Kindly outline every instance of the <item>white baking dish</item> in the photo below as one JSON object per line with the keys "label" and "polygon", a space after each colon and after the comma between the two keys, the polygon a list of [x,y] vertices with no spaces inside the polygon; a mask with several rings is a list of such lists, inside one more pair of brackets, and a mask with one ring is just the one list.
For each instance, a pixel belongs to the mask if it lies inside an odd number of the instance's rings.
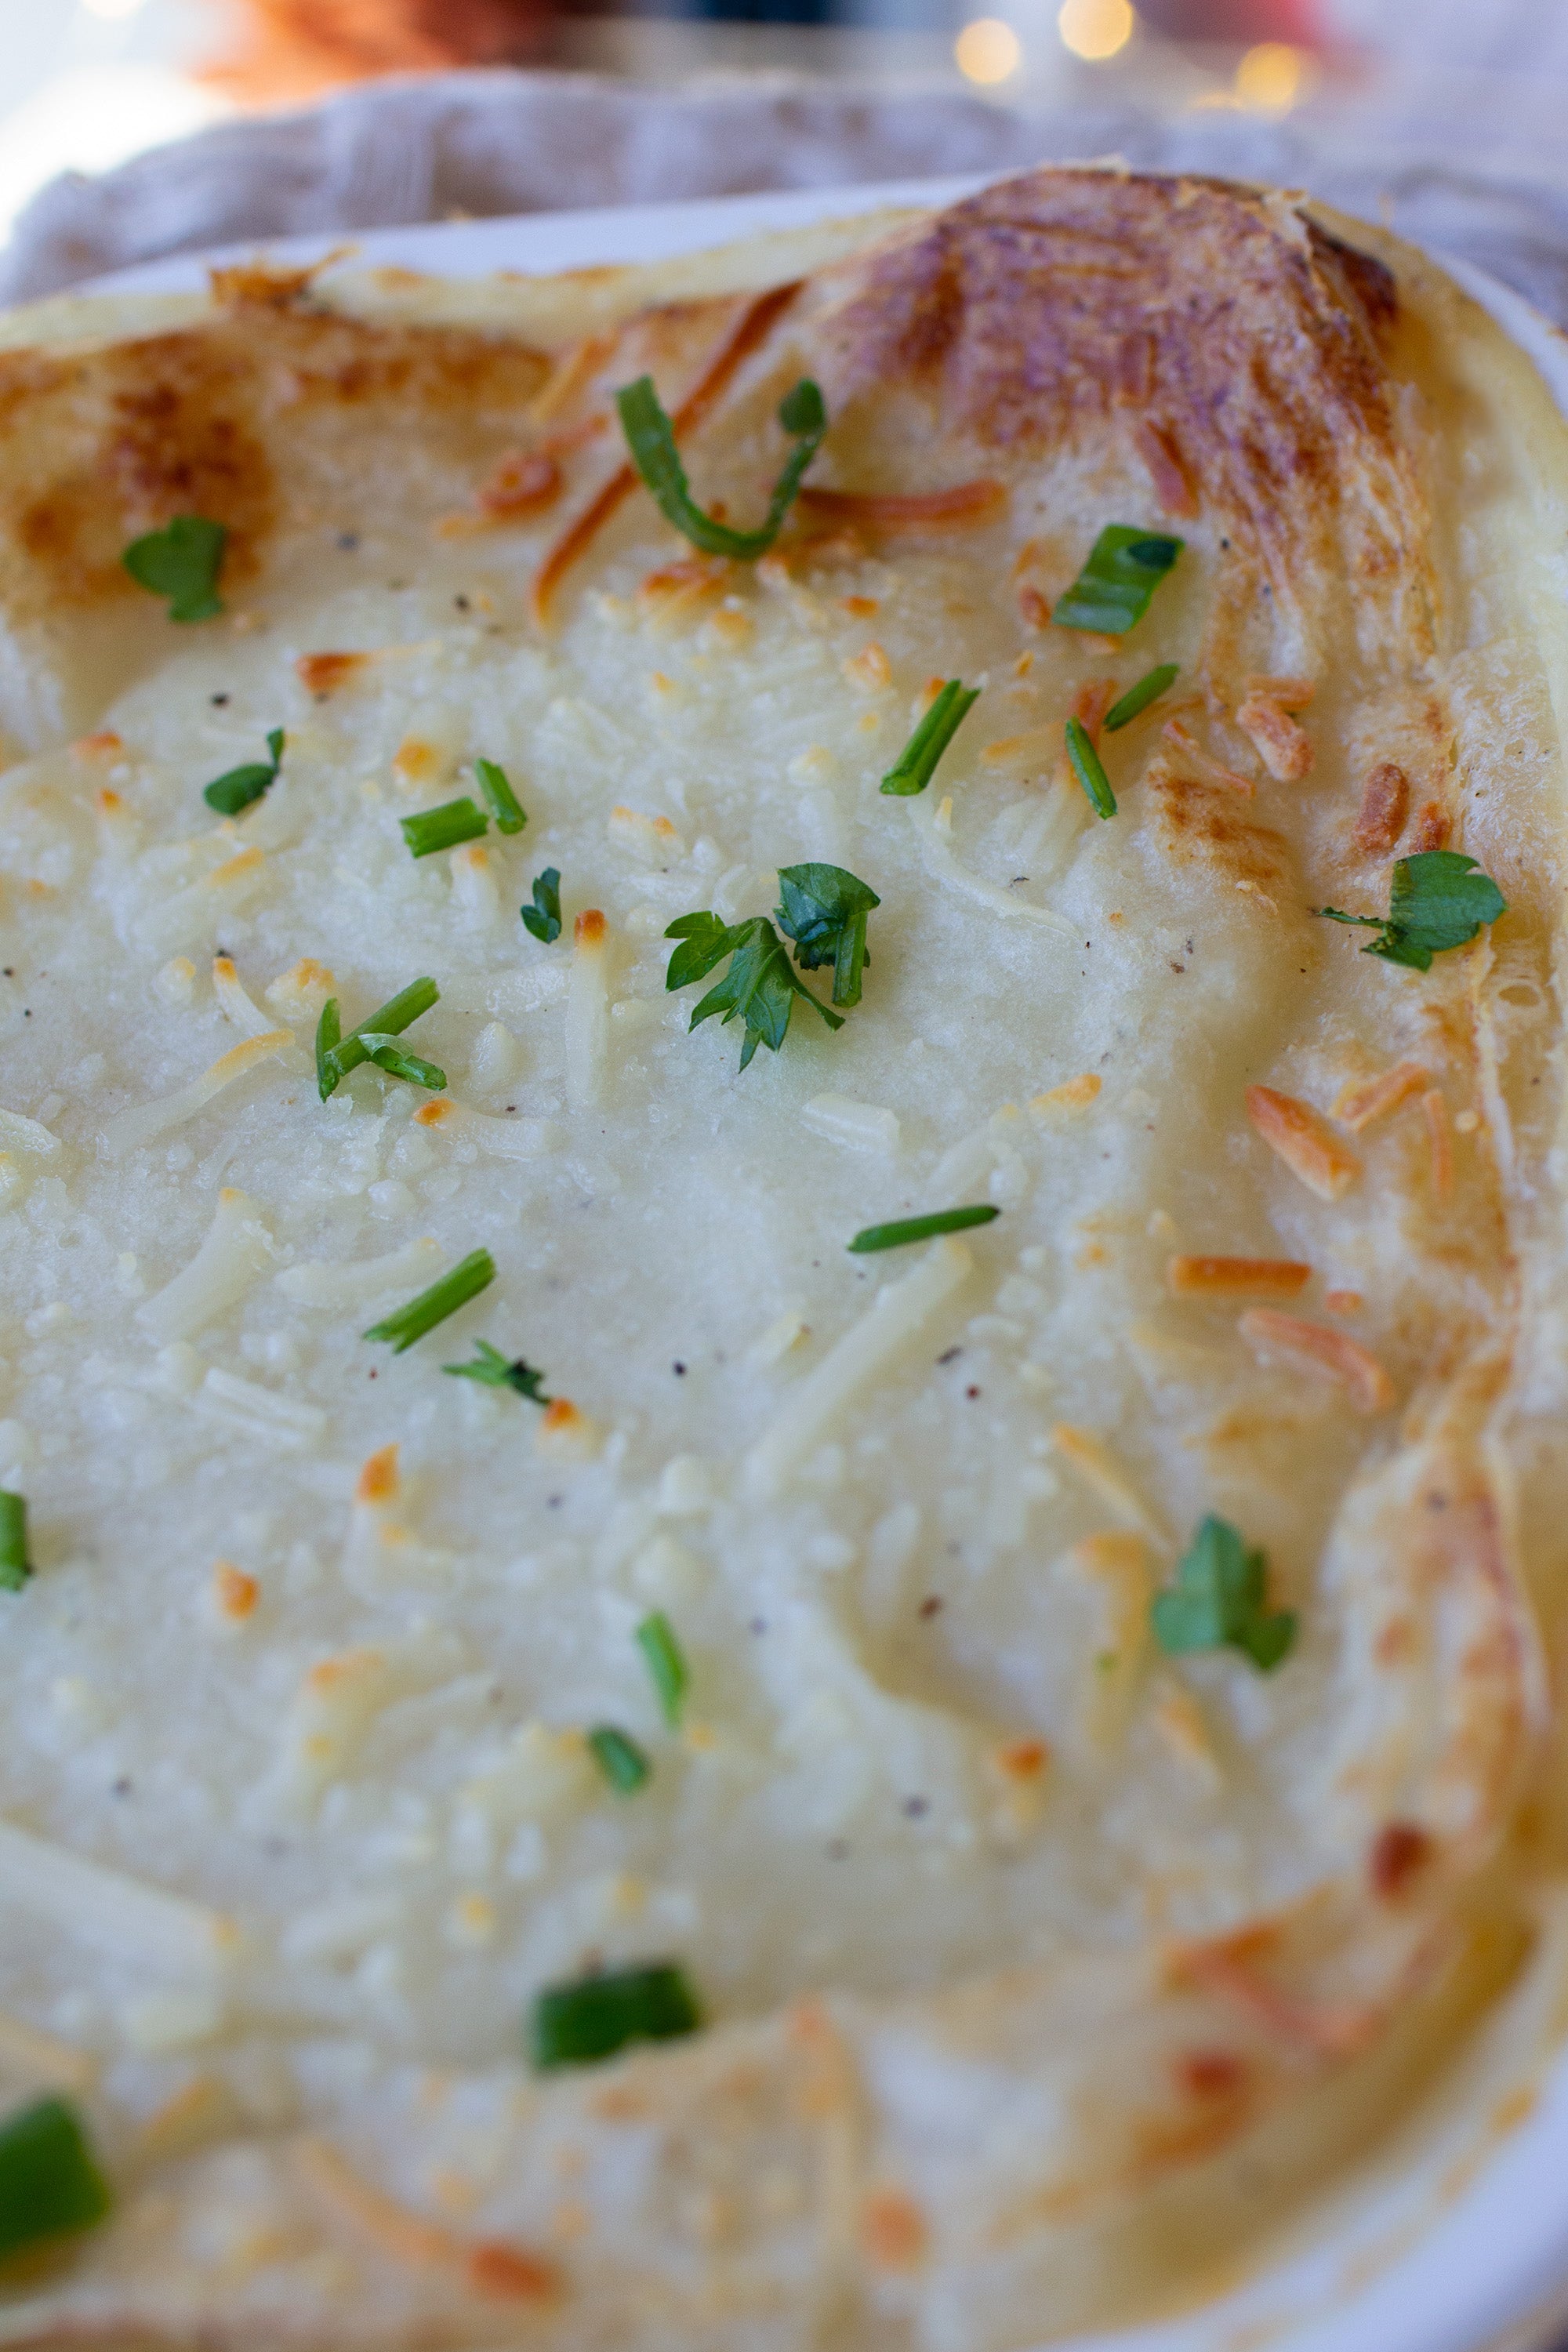
{"label": "white baking dish", "polygon": [[[1433,2098],[1327,2200],[1300,2221],[1294,2241],[1238,2284],[1233,2279],[1161,2323],[1057,2347],[1057,2352],[1541,2352],[1568,2333],[1568,2058],[1558,2048],[1568,2015],[1568,1933],[1557,1927],[1525,1990],[1489,2021]],[[394,228],[354,234],[360,259],[463,278],[503,268],[536,273],[610,262],[639,263],[888,205],[948,203],[983,183],[947,179]],[[1465,264],[1445,265],[1535,361],[1564,415],[1568,416],[1568,341],[1514,293]],[[90,291],[181,291],[200,288],[209,256],[161,260],[96,282]],[[341,241],[316,234],[275,243],[268,254],[294,263],[318,258]]]}

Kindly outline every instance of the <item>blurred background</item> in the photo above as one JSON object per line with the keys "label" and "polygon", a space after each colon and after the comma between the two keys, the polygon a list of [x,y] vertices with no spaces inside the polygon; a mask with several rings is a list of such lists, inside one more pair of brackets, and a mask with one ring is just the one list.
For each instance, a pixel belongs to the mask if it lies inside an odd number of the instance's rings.
{"label": "blurred background", "polygon": [[1568,247],[1568,0],[0,0],[0,297],[47,291],[117,264],[197,244],[319,226],[353,225],[996,167],[1053,155],[1122,152],[1135,162],[1200,163],[1303,180],[1346,202],[1406,204],[1416,181],[1462,182],[1484,212],[1511,205],[1504,242],[1531,250],[1522,274],[1540,300],[1544,246]]}

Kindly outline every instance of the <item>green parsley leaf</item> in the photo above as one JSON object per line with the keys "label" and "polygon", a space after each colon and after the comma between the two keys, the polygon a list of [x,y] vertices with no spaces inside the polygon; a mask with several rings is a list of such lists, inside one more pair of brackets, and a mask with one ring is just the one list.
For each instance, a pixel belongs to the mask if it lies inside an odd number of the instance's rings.
{"label": "green parsley leaf", "polygon": [[702,2022],[700,2007],[678,1965],[655,1964],[589,1976],[574,1982],[546,1987],[538,1993],[533,2003],[530,2041],[532,2063],[538,2071],[601,2062],[634,2042],[667,2040],[696,2032]]}
{"label": "green parsley leaf", "polygon": [[416,859],[443,851],[483,835],[488,829],[488,816],[466,795],[400,821],[400,828],[411,855]]}
{"label": "green parsley leaf", "polygon": [[552,1401],[542,1391],[541,1383],[546,1374],[529,1366],[524,1359],[510,1360],[482,1339],[475,1340],[476,1360],[468,1364],[443,1366],[443,1370],[449,1375],[469,1379],[487,1385],[508,1387],[543,1408]]}
{"label": "green parsley leaf", "polygon": [[1347,925],[1369,928],[1378,934],[1362,951],[1415,970],[1428,971],[1434,955],[1469,943],[1483,926],[1499,919],[1508,906],[1495,882],[1468,856],[1448,851],[1417,853],[1394,864],[1392,874],[1389,916],[1385,919],[1356,916],[1328,907],[1312,909],[1313,914]]}
{"label": "green parsley leaf", "polygon": [[714,1013],[721,1013],[726,1024],[739,1016],[745,1025],[739,1068],[744,1072],[761,1042],[776,1053],[784,1042],[795,997],[803,998],[833,1031],[843,1027],[843,1020],[806,989],[792,969],[786,950],[767,918],[754,917],[731,927],[706,909],[679,919],[668,928],[665,936],[682,940],[667,970],[667,990],[675,990],[702,977],[728,954],[731,959],[728,974],[694,1007],[689,1026],[691,1031]]}
{"label": "green parsley leaf", "polygon": [[1106,732],[1119,731],[1163,696],[1179,675],[1179,665],[1171,662],[1153,667],[1111,707],[1103,723]]}
{"label": "green parsley leaf", "polygon": [[282,728],[270,730],[266,738],[270,757],[269,763],[257,762],[244,764],[223,773],[204,788],[203,798],[208,805],[224,815],[233,817],[265,794],[279,775],[286,738]]}
{"label": "green parsley leaf", "polygon": [[26,1506],[24,1497],[14,1493],[0,1490],[0,1591],[19,1591],[33,1573],[27,1556],[26,1518]]}
{"label": "green parsley leaf", "polygon": [[1101,530],[1078,579],[1058,603],[1051,615],[1053,625],[1101,634],[1122,635],[1145,614],[1152,594],[1176,560],[1185,542],[1171,535],[1148,533],[1133,527],[1111,525]]}
{"label": "green parsley leaf", "polygon": [[400,1354],[486,1288],[494,1280],[496,1270],[489,1251],[480,1248],[468,1255],[438,1281],[361,1336],[365,1339],[389,1342]]}
{"label": "green parsley leaf", "polygon": [[0,2127],[0,2261],[30,2245],[90,2227],[108,2215],[111,2199],[78,2116],[68,2102],[50,2096],[10,2116]]}
{"label": "green parsley leaf", "polygon": [[737,530],[707,515],[692,499],[670,420],[660,404],[651,376],[645,375],[616,394],[622,426],[634,466],[668,520],[695,546],[710,554],[753,561],[771,548],[826,431],[827,421],[820,390],[810,379],[802,379],[783,400],[778,412],[780,424],[796,441],[775,486],[763,526],[750,531]]}
{"label": "green parsley leaf", "polygon": [[1117,814],[1117,803],[1104,768],[1086,729],[1079,719],[1072,717],[1066,721],[1066,746],[1071,765],[1090,804],[1103,821]]}
{"label": "green parsley leaf", "polygon": [[956,730],[978,698],[980,689],[966,689],[959,679],[946,681],[914,730],[892,768],[883,777],[879,790],[885,794],[910,797],[925,790]]}
{"label": "green parsley leaf", "polygon": [[165,529],[145,534],[131,543],[121,556],[123,567],[139,584],[170,600],[168,618],[178,623],[198,622],[216,615],[225,609],[216,592],[227,537],[226,526],[202,517],[184,515],[175,517]]}
{"label": "green parsley leaf", "polygon": [[847,1246],[851,1253],[868,1254],[918,1243],[926,1239],[985,1224],[994,1220],[1001,1213],[994,1204],[973,1204],[862,1229]]}
{"label": "green parsley leaf", "polygon": [[504,771],[499,764],[483,758],[474,760],[475,776],[500,832],[505,835],[515,835],[523,829],[527,822],[526,814],[518,801]]}
{"label": "green parsley leaf", "polygon": [[559,890],[560,876],[558,869],[547,867],[534,880],[531,887],[532,905],[520,908],[521,919],[526,929],[542,943],[551,944],[560,936],[562,921]]}
{"label": "green parsley leaf", "polygon": [[783,904],[773,911],[780,929],[795,941],[795,959],[800,968],[808,971],[830,961],[834,966],[833,1003],[850,1007],[861,1000],[861,971],[870,963],[866,945],[866,917],[881,903],[877,894],[846,869],[826,863],[806,863],[778,870]]}
{"label": "green parsley leaf", "polygon": [[1295,1640],[1298,1621],[1293,1612],[1268,1612],[1266,1607],[1267,1558],[1261,1549],[1248,1551],[1239,1532],[1228,1523],[1212,1515],[1204,1517],[1178,1567],[1176,1585],[1159,1593],[1152,1602],[1152,1624],[1161,1646],[1170,1654],[1228,1646],[1243,1651],[1263,1672],[1270,1672],[1285,1659]]}
{"label": "green parsley leaf", "polygon": [[637,1628],[636,1637],[642,1651],[667,1723],[672,1729],[679,1727],[690,1675],[686,1658],[666,1613],[657,1611],[643,1620]]}
{"label": "green parsley leaf", "polygon": [[649,1779],[652,1768],[647,1754],[630,1736],[612,1726],[600,1726],[588,1733],[587,1742],[607,1780],[620,1793],[632,1794]]}
{"label": "green parsley leaf", "polygon": [[330,997],[322,1006],[315,1043],[320,1099],[326,1100],[347,1074],[373,1057],[365,1038],[374,1035],[382,1046],[408,1027],[439,1000],[439,991],[434,980],[426,977],[410,983],[343,1037],[338,1001]]}

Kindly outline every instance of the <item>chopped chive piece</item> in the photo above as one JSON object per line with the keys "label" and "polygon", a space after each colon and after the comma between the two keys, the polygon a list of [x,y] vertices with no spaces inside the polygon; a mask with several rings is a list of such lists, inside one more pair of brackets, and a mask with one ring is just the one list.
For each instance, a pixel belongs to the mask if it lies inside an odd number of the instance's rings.
{"label": "chopped chive piece", "polygon": [[1171,663],[1157,666],[1133,685],[1110,709],[1103,723],[1106,731],[1119,731],[1164,694],[1179,674],[1179,665]]}
{"label": "chopped chive piece", "polygon": [[786,950],[767,918],[754,917],[731,927],[710,910],[684,915],[667,928],[665,936],[681,940],[667,968],[666,990],[674,991],[703,977],[727,956],[731,959],[727,975],[702,997],[691,1013],[689,1032],[713,1014],[721,1013],[725,1024],[739,1016],[745,1024],[739,1067],[743,1073],[762,1043],[776,1053],[784,1043],[795,998],[804,999],[833,1031],[843,1027],[844,1022],[805,987],[792,969]]}
{"label": "chopped chive piece", "polygon": [[321,1099],[326,1100],[344,1076],[373,1056],[364,1040],[373,1035],[383,1045],[404,1031],[439,1000],[439,990],[433,979],[425,977],[409,983],[343,1037],[337,999],[330,997],[323,1005],[316,1035],[317,1075]]}
{"label": "chopped chive piece", "polygon": [[827,422],[821,394],[814,382],[802,378],[784,399],[777,413],[782,427],[796,440],[773,492],[766,518],[758,530],[739,530],[708,515],[693,502],[670,419],[660,404],[651,376],[645,375],[616,394],[620,420],[634,466],[668,520],[695,546],[710,554],[752,561],[771,548],[825,435]]}
{"label": "chopped chive piece", "polygon": [[1117,803],[1107,774],[1086,729],[1080,720],[1074,717],[1066,721],[1066,746],[1072,767],[1089,803],[1102,820],[1111,818],[1117,812]]}
{"label": "chopped chive piece", "polygon": [[475,1340],[476,1359],[468,1364],[443,1366],[443,1370],[449,1375],[469,1379],[485,1385],[510,1387],[516,1392],[544,1408],[552,1401],[542,1391],[541,1383],[545,1375],[542,1370],[531,1368],[523,1359],[510,1360],[482,1339]]}
{"label": "chopped chive piece", "polygon": [[622,1794],[632,1794],[649,1779],[652,1768],[646,1752],[626,1734],[613,1726],[601,1726],[589,1732],[587,1743],[609,1783]]}
{"label": "chopped chive piece", "polygon": [[973,1204],[862,1229],[847,1246],[852,1253],[868,1254],[907,1245],[937,1236],[988,1223],[1001,1214],[997,1207],[990,1204]]}
{"label": "chopped chive piece", "polygon": [[485,835],[489,820],[468,796],[461,797],[400,821],[400,827],[411,855],[416,859],[443,851]]}
{"label": "chopped chive piece", "polygon": [[26,1506],[24,1497],[14,1493],[0,1490],[0,1591],[19,1591],[33,1572],[27,1558],[26,1520]]}
{"label": "chopped chive piece", "polygon": [[521,907],[520,913],[523,925],[532,936],[546,944],[553,942],[560,936],[562,922],[559,890],[560,876],[558,868],[547,867],[534,880],[531,886],[532,905]]}
{"label": "chopped chive piece", "polygon": [[1056,605],[1051,616],[1054,625],[1117,635],[1130,630],[1146,613],[1152,595],[1174,563],[1185,542],[1167,534],[1152,534],[1129,526],[1112,525],[1101,530],[1079,577]]}
{"label": "chopped chive piece", "polygon": [[437,1282],[362,1335],[364,1339],[390,1342],[400,1354],[486,1288],[495,1278],[495,1266],[489,1252],[482,1247],[469,1254]]}
{"label": "chopped chive piece", "polygon": [[531,2017],[531,2053],[537,2070],[602,2062],[633,2042],[672,2039],[697,2031],[702,2022],[699,2006],[680,1969],[673,1964],[655,1964],[593,1976],[542,1989],[535,1998]]}
{"label": "chopped chive piece", "polygon": [[0,2127],[0,2260],[35,2243],[89,2227],[105,2218],[110,2208],[110,2193],[74,2109],[60,2098],[48,2097],[12,2116]]}
{"label": "chopped chive piece", "polygon": [[883,776],[879,787],[881,793],[910,797],[926,789],[954,732],[978,697],[979,688],[966,689],[959,679],[946,681],[912,733],[894,766]]}
{"label": "chopped chive piece", "polygon": [[140,536],[122,551],[121,565],[139,584],[170,600],[168,618],[178,623],[191,623],[212,617],[225,609],[216,591],[227,536],[226,526],[201,516],[176,516],[165,529]]}
{"label": "chopped chive piece", "polygon": [[474,761],[475,775],[498,829],[504,835],[515,835],[523,829],[527,822],[526,814],[517,800],[504,770],[498,764],[487,759],[476,758]]}
{"label": "chopped chive piece", "polygon": [[1236,1527],[1210,1514],[1203,1519],[1178,1567],[1176,1584],[1154,1596],[1151,1610],[1152,1627],[1162,1647],[1170,1654],[1229,1646],[1241,1650],[1265,1673],[1280,1664],[1293,1644],[1298,1625],[1294,1612],[1268,1612],[1266,1603],[1267,1561],[1262,1549],[1248,1550]]}
{"label": "chopped chive piece", "polygon": [[1412,969],[1428,971],[1434,955],[1470,942],[1483,926],[1498,919],[1508,908],[1495,882],[1467,855],[1447,851],[1420,852],[1394,864],[1387,919],[1354,916],[1329,907],[1311,909],[1314,914],[1343,924],[1372,929],[1377,935],[1362,951]]}
{"label": "chopped chive piece", "polygon": [[846,869],[829,864],[807,863],[778,870],[783,904],[773,911],[780,929],[795,942],[795,960],[806,971],[831,961],[834,971],[832,999],[836,1005],[851,1006],[860,1002],[862,970],[870,962],[866,944],[867,914],[881,903],[877,894]]}
{"label": "chopped chive piece", "polygon": [[224,815],[234,817],[266,793],[279,775],[286,738],[283,729],[273,729],[267,737],[270,763],[256,762],[240,765],[220,775],[204,788],[203,798],[207,804]]}
{"label": "chopped chive piece", "polygon": [[392,1076],[436,1092],[445,1090],[447,1083],[446,1074],[437,1066],[403,1049],[395,1036],[362,1028],[357,1034],[365,1050],[367,1059]]}
{"label": "chopped chive piece", "polygon": [[636,1637],[641,1648],[666,1720],[671,1729],[679,1727],[689,1675],[687,1661],[666,1613],[658,1611],[643,1620],[637,1629]]}

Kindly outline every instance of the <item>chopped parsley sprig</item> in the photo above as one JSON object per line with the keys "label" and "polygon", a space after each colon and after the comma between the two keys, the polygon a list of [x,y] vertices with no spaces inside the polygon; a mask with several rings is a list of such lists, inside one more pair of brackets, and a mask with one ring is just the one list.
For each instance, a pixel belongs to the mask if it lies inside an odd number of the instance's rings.
{"label": "chopped parsley sprig", "polygon": [[400,1354],[481,1292],[495,1279],[496,1268],[489,1252],[482,1248],[473,1251],[436,1283],[362,1335],[364,1339],[388,1342]]}
{"label": "chopped parsley sprig", "polygon": [[1179,665],[1168,662],[1152,669],[1112,705],[1103,722],[1105,732],[1116,732],[1129,724],[1165,693],[1179,674]]}
{"label": "chopped parsley sprig", "polygon": [[660,404],[651,376],[646,374],[616,393],[616,406],[633,464],[667,520],[695,546],[706,553],[748,561],[761,557],[772,546],[828,426],[820,389],[809,379],[801,379],[785,396],[778,410],[779,423],[796,440],[775,485],[763,524],[751,531],[737,530],[704,512],[693,500],[670,419]]}
{"label": "chopped parsley sprig", "polygon": [[880,780],[880,793],[899,796],[912,796],[925,790],[956,730],[979,696],[980,688],[965,688],[959,679],[946,680],[913,731],[896,762]]}
{"label": "chopped parsley sprig", "polygon": [[266,735],[270,761],[244,763],[223,773],[204,787],[203,799],[211,807],[225,816],[233,817],[264,795],[277,780],[286,740],[285,730],[274,728]]}
{"label": "chopped parsley sprig", "polygon": [[552,943],[561,934],[562,919],[559,888],[560,871],[552,866],[544,869],[534,880],[531,887],[532,904],[520,908],[521,919],[530,934],[544,944]]}
{"label": "chopped parsley sprig", "polygon": [[587,1744],[606,1780],[620,1794],[631,1794],[647,1782],[653,1769],[647,1755],[630,1736],[614,1726],[599,1726],[587,1734]]}
{"label": "chopped parsley sprig", "polygon": [[446,1365],[442,1369],[447,1374],[474,1381],[487,1386],[506,1387],[543,1408],[552,1401],[540,1388],[545,1372],[531,1367],[522,1358],[510,1360],[483,1339],[475,1339],[476,1360],[467,1364]]}
{"label": "chopped parsley sprig", "polygon": [[433,979],[426,977],[410,983],[345,1035],[342,1034],[339,1000],[330,997],[322,1006],[316,1034],[315,1048],[320,1098],[325,1101],[349,1072],[370,1060],[395,1075],[440,1092],[447,1086],[446,1075],[431,1064],[401,1053],[394,1040],[438,1001],[439,990]]}
{"label": "chopped parsley sprig", "polygon": [[1135,527],[1110,525],[1101,530],[1079,576],[1052,610],[1052,625],[1099,634],[1125,634],[1146,614],[1152,593],[1174,564],[1185,542],[1178,537],[1143,531]]}
{"label": "chopped parsley sprig", "polygon": [[0,2127],[0,2262],[26,2247],[85,2230],[104,2219],[110,2209],[110,2196],[79,2120],[71,2105],[58,2097],[47,2097],[10,2116]]}
{"label": "chopped parsley sprig", "polygon": [[483,835],[488,831],[488,816],[467,794],[400,821],[400,828],[411,855],[417,859],[448,849]]}
{"label": "chopped parsley sprig", "polygon": [[26,1529],[26,1506],[24,1496],[11,1492],[0,1491],[0,1591],[19,1591],[34,1572],[27,1556]]}
{"label": "chopped parsley sprig", "polygon": [[216,592],[227,536],[226,525],[197,515],[179,515],[163,529],[140,536],[122,551],[122,567],[138,583],[156,594],[169,599],[168,619],[177,623],[194,623],[217,615],[225,607]]}
{"label": "chopped parsley sprig", "polygon": [[667,1962],[594,1974],[574,1982],[545,1987],[534,1997],[530,2036],[531,2062],[538,2071],[601,2062],[634,2042],[668,2040],[698,2031],[702,2021],[699,2005],[679,1967]]}
{"label": "chopped parsley sprig", "polygon": [[731,959],[726,977],[706,993],[691,1013],[689,1030],[717,1013],[727,1023],[740,1017],[745,1025],[739,1067],[744,1072],[760,1043],[775,1052],[783,1045],[796,997],[810,1004],[831,1030],[843,1027],[843,1019],[807,990],[793,971],[785,947],[766,917],[753,917],[731,927],[706,909],[683,916],[668,927],[665,936],[679,940],[667,971],[666,989],[672,992],[702,978],[728,955]]}
{"label": "chopped parsley sprig", "polygon": [[485,758],[476,758],[473,763],[476,779],[499,831],[504,835],[515,835],[525,828],[527,818],[504,771],[499,764]]}
{"label": "chopped parsley sprig", "polygon": [[1091,806],[1102,820],[1108,820],[1117,814],[1117,803],[1106,772],[1085,726],[1077,717],[1069,717],[1066,723],[1065,738],[1069,761]]}
{"label": "chopped parsley sprig", "polygon": [[1361,951],[1420,971],[1429,970],[1434,955],[1469,943],[1483,927],[1500,919],[1508,906],[1495,882],[1468,856],[1450,851],[1420,852],[1395,862],[1392,873],[1389,913],[1386,918],[1358,917],[1326,906],[1310,911],[1342,924],[1369,928],[1377,934]]}
{"label": "chopped parsley sprig", "polygon": [[1001,1213],[993,1204],[972,1204],[864,1228],[846,1245],[852,1254],[869,1254],[911,1244],[934,1237],[988,1223]]}
{"label": "chopped parsley sprig", "polygon": [[866,944],[867,917],[881,901],[868,885],[842,867],[824,863],[808,863],[778,869],[782,903],[773,912],[780,929],[795,942],[795,959],[801,970],[811,971],[831,962],[834,971],[832,1000],[836,1005],[853,1006],[861,1001],[861,973],[870,961]]}
{"label": "chopped parsley sprig", "polygon": [[1152,1628],[1163,1649],[1172,1654],[1229,1646],[1242,1651],[1262,1671],[1270,1672],[1283,1661],[1295,1641],[1298,1621],[1292,1611],[1268,1612],[1266,1601],[1267,1561],[1262,1549],[1248,1549],[1236,1527],[1211,1514],[1203,1519],[1178,1567],[1176,1584],[1155,1596],[1151,1610]]}

